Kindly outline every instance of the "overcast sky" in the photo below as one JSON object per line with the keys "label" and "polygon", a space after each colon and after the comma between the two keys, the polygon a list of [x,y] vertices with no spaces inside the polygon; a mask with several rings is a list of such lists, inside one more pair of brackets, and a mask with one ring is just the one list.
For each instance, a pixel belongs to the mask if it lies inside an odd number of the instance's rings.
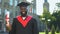
{"label": "overcast sky", "polygon": [[[36,14],[38,15],[42,15],[43,11],[43,6],[44,0],[36,0]],[[52,14],[53,12],[53,10],[57,8],[56,5],[57,2],[60,2],[60,0],[47,0],[49,4],[50,7],[49,8],[50,13]],[[30,2],[33,0],[26,0]],[[15,3],[17,3],[16,1]],[[11,3],[12,5],[12,2]]]}
{"label": "overcast sky", "polygon": [[[36,10],[37,8],[37,13],[38,15],[42,15],[43,11],[43,6],[44,0],[35,0],[37,1],[36,5],[37,3]],[[53,13],[53,10],[57,8],[55,4],[58,2],[60,2],[60,0],[48,0],[49,5],[50,5],[49,9],[50,13]]]}

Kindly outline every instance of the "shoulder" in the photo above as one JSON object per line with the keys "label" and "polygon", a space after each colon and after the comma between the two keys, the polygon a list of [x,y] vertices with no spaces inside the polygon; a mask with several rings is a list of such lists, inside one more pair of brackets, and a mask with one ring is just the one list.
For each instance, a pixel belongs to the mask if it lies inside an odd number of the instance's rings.
{"label": "shoulder", "polygon": [[36,20],[36,19],[32,17],[32,20]]}
{"label": "shoulder", "polygon": [[31,18],[32,21],[36,21],[35,17],[34,19],[33,16],[29,15],[28,14],[29,18]]}
{"label": "shoulder", "polygon": [[32,17],[32,21],[34,22],[38,22],[37,21],[36,19]]}
{"label": "shoulder", "polygon": [[16,20],[16,18],[13,18],[13,22],[17,21]]}
{"label": "shoulder", "polygon": [[13,18],[13,20],[16,20],[16,18]]}

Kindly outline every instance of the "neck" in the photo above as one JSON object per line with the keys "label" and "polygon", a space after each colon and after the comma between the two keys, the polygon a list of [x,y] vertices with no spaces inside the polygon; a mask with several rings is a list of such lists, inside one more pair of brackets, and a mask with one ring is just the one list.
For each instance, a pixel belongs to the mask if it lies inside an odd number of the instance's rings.
{"label": "neck", "polygon": [[27,15],[25,16],[21,16],[23,17],[27,17]]}

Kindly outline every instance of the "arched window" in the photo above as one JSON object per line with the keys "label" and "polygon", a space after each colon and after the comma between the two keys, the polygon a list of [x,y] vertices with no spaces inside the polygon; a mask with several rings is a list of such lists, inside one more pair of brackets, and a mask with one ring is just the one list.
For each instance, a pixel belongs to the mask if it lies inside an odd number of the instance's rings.
{"label": "arched window", "polygon": [[33,0],[25,0],[28,2],[32,3]]}
{"label": "arched window", "polygon": [[2,0],[0,0],[1,3]]}
{"label": "arched window", "polygon": [[1,14],[1,7],[0,9],[0,16]]}
{"label": "arched window", "polygon": [[0,20],[0,31],[2,28],[2,22]]}
{"label": "arched window", "polygon": [[13,0],[10,0],[9,4],[10,2],[10,5],[13,5]]}
{"label": "arched window", "polygon": [[14,7],[15,6],[17,6],[17,0],[15,0],[14,4],[15,3]]}

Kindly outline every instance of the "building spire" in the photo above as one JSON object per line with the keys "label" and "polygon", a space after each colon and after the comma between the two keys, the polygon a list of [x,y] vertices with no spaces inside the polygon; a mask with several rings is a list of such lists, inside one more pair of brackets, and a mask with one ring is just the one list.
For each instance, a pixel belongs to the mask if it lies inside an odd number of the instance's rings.
{"label": "building spire", "polygon": [[44,2],[47,2],[47,0],[44,0]]}

